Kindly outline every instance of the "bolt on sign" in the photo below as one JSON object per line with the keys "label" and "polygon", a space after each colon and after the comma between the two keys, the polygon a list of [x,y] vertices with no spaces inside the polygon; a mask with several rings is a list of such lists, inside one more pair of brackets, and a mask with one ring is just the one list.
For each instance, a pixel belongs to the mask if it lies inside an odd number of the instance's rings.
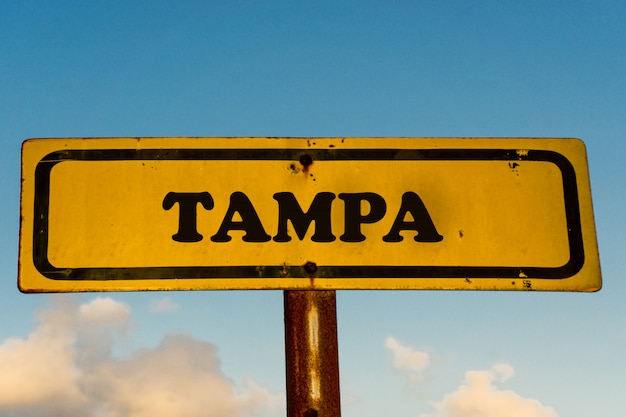
{"label": "bolt on sign", "polygon": [[585,147],[579,139],[367,138],[75,138],[71,139],[31,139],[23,142],[19,270],[18,287],[25,292],[245,289],[404,289],[594,291],[602,287]]}

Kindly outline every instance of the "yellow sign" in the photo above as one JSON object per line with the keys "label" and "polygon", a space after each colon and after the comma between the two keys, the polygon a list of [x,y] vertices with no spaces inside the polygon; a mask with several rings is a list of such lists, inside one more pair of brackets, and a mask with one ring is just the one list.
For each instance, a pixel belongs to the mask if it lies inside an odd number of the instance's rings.
{"label": "yellow sign", "polygon": [[575,139],[337,138],[104,138],[100,139],[31,139],[23,143],[19,283],[22,292],[35,292],[219,289],[447,289],[596,291],[602,286],[584,143]]}

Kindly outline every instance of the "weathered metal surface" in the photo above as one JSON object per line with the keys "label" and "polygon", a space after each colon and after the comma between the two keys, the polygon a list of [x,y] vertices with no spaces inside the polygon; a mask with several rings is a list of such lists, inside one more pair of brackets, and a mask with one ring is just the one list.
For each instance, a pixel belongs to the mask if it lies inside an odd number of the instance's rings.
{"label": "weathered metal surface", "polygon": [[[433,289],[595,291],[602,285],[584,143],[574,139],[334,138],[115,138],[111,139],[34,139],[23,144],[19,276],[20,290],[30,292],[222,289]],[[309,275],[314,264],[315,279]]]}
{"label": "weathered metal surface", "polygon": [[287,390],[287,417],[340,417],[340,404],[339,372],[335,291],[284,291],[285,315],[286,386]]}

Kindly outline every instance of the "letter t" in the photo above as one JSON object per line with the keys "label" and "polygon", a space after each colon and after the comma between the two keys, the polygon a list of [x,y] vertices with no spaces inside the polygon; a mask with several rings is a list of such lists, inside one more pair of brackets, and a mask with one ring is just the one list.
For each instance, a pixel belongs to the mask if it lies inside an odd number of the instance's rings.
{"label": "letter t", "polygon": [[179,225],[178,232],[172,236],[173,240],[180,242],[197,242],[203,240],[203,235],[199,234],[197,230],[197,204],[201,203],[206,210],[211,210],[214,206],[214,202],[212,197],[208,192],[192,193],[187,193],[169,192],[164,199],[162,205],[165,210],[171,209],[175,203],[179,203]]}

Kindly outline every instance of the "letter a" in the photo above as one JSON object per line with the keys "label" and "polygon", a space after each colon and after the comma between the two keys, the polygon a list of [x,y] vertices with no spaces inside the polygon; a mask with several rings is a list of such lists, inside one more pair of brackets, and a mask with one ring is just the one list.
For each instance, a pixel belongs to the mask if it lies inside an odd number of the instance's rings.
{"label": "letter a", "polygon": [[[268,242],[271,238],[265,231],[261,222],[252,204],[246,195],[241,192],[235,192],[231,194],[229,206],[218,232],[210,238],[214,242],[228,242],[232,238],[227,234],[231,230],[242,230],[246,232],[242,239],[247,242]],[[233,217],[236,211],[240,214],[242,221],[233,221]]]}
{"label": "letter a", "polygon": [[[404,239],[400,234],[400,230],[414,230],[418,233],[413,239],[418,242],[438,242],[443,240],[443,236],[439,235],[425,206],[420,197],[415,192],[407,192],[403,194],[401,206],[389,233],[383,237],[383,241],[388,242],[399,242]],[[404,220],[407,213],[411,213],[414,221],[406,221]]]}

